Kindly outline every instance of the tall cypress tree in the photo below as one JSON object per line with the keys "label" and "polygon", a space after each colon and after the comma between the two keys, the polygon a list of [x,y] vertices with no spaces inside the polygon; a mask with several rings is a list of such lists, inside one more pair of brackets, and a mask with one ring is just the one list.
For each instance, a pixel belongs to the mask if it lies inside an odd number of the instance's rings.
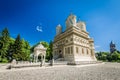
{"label": "tall cypress tree", "polygon": [[15,39],[14,38],[10,38],[9,48],[8,49],[8,53],[7,57],[10,63],[12,60],[12,56],[13,54],[12,53],[14,49],[14,45]]}
{"label": "tall cypress tree", "polygon": [[53,57],[53,53],[52,55],[53,49],[53,42],[51,40],[49,44],[50,52],[49,50],[50,56],[50,61]]}
{"label": "tall cypress tree", "polygon": [[13,54],[12,58],[20,61],[21,59],[22,61],[22,55],[21,57],[22,51],[22,42],[20,36],[20,35],[19,33],[16,39],[15,40],[15,44],[14,42],[13,48],[14,48],[12,52]]}
{"label": "tall cypress tree", "polygon": [[10,36],[9,32],[7,28],[3,29],[3,30],[0,35],[0,49],[1,47],[0,51],[0,55],[2,59],[1,58],[1,62],[3,59],[3,63],[5,58],[6,60],[7,54],[7,53],[9,45],[10,41],[9,43],[10,37]]}

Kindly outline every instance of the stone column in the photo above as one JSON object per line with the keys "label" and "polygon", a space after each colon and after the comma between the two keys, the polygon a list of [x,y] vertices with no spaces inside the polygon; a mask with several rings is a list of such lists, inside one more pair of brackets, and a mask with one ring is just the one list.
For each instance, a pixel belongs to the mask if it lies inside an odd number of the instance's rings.
{"label": "stone column", "polygon": [[35,60],[36,64],[38,60],[38,54],[36,57],[36,62]]}
{"label": "stone column", "polygon": [[64,57],[63,57],[65,61],[65,49],[64,47],[63,50],[63,55]]}
{"label": "stone column", "polygon": [[34,56],[34,63],[35,61],[35,54]]}
{"label": "stone column", "polygon": [[75,62],[75,58],[76,50],[75,45],[73,45],[73,59]]}
{"label": "stone column", "polygon": [[71,54],[71,45],[69,48],[70,52],[69,50],[70,53],[68,54]]}
{"label": "stone column", "polygon": [[[52,67],[54,64],[54,55],[52,58]],[[52,51],[52,53],[53,53],[53,52]]]}
{"label": "stone column", "polygon": [[98,61],[97,60],[95,56],[94,49],[92,49],[92,58],[94,61]]}
{"label": "stone column", "polygon": [[34,62],[37,62],[37,55],[34,55]]}
{"label": "stone column", "polygon": [[44,66],[43,65],[43,55],[41,55],[41,62],[40,67]]}
{"label": "stone column", "polygon": [[82,54],[82,48],[80,46],[79,49],[80,57]]}
{"label": "stone column", "polygon": [[45,57],[47,56],[44,55],[43,65],[45,65]]}
{"label": "stone column", "polygon": [[55,55],[54,57],[55,53],[55,51],[54,48],[52,53],[53,55],[53,59],[55,59]]}

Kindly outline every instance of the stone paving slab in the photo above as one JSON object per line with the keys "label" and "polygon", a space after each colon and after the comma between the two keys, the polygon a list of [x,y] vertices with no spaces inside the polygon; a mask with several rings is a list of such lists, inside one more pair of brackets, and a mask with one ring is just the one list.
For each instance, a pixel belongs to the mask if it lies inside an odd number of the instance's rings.
{"label": "stone paving slab", "polygon": [[120,80],[120,64],[118,63],[104,63],[106,64],[93,65],[81,67],[79,66],[68,66],[63,65],[59,66],[47,67],[48,68],[44,67],[29,68],[17,69],[18,70],[15,69],[7,71],[0,72],[0,80]]}

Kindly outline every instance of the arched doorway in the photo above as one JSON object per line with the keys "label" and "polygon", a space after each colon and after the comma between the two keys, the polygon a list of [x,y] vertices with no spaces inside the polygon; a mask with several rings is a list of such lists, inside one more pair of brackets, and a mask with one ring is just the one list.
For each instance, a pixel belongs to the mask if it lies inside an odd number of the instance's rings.
{"label": "arched doorway", "polygon": [[[38,62],[41,62],[41,55],[38,55]],[[41,54],[41,53],[40,52],[40,54]]]}
{"label": "arched doorway", "polygon": [[59,58],[62,58],[63,56],[62,50],[59,50]]}

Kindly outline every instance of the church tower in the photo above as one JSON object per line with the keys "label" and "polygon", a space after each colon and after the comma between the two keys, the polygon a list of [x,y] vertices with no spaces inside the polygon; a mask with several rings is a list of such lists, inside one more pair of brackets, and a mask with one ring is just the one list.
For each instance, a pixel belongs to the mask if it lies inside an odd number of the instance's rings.
{"label": "church tower", "polygon": [[114,42],[112,41],[111,40],[110,47],[110,53],[114,53],[112,52],[116,51],[116,46]]}

